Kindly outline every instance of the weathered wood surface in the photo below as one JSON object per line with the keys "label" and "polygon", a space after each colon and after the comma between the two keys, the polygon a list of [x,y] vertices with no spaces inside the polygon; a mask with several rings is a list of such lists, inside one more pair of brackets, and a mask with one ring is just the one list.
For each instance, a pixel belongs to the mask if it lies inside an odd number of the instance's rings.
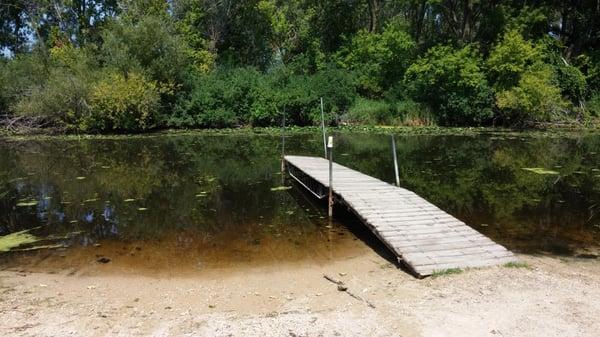
{"label": "weathered wood surface", "polygon": [[[395,186],[338,164],[333,163],[333,188],[337,202],[348,206],[371,230],[377,237],[397,255],[399,260],[410,268],[419,276],[426,276],[438,271],[453,268],[481,267],[502,264],[516,260],[515,256],[508,250],[409,190]],[[324,186],[328,187],[329,177],[328,162],[325,158],[298,156],[285,156],[286,165],[293,165]]]}

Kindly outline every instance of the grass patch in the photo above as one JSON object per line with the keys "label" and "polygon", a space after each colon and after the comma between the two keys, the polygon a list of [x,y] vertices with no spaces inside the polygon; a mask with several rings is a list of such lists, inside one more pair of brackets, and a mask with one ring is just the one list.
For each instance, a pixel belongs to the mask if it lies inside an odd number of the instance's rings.
{"label": "grass patch", "polygon": [[504,267],[509,268],[520,268],[531,269],[530,265],[524,262],[512,261],[503,265]]}
{"label": "grass patch", "polygon": [[451,268],[449,269],[437,270],[433,272],[432,277],[433,278],[455,274],[460,274],[465,270],[458,268]]}

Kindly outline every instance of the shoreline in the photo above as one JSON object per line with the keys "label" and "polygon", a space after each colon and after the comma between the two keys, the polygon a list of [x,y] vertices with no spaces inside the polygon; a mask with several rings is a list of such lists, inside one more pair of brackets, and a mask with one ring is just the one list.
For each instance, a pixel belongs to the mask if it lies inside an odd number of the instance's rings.
{"label": "shoreline", "polygon": [[[595,319],[600,312],[600,264],[595,260],[541,256],[517,255],[527,267],[511,268],[504,266],[467,270],[461,273],[418,279],[397,268],[370,249],[357,256],[325,263],[275,264],[252,270],[227,270],[213,274],[169,277],[128,274],[70,275],[66,273],[31,273],[26,270],[0,270],[0,318],[4,323],[0,329],[4,336],[54,336],[58,335],[99,336],[109,335],[202,336],[365,336],[561,336],[566,335],[593,336],[600,328],[600,323]],[[351,292],[373,304],[374,308],[336,288],[324,275],[343,281]]]}
{"label": "shoreline", "polygon": [[[478,135],[483,134],[508,136],[512,135],[521,136],[562,137],[577,135],[594,134],[600,132],[600,124],[588,126],[584,125],[576,127],[553,126],[548,128],[534,128],[520,129],[488,126],[480,127],[456,127],[434,126],[397,126],[375,125],[352,125],[328,126],[326,130],[337,133],[361,133],[411,135]],[[259,127],[244,126],[237,128],[227,128],[217,129],[213,128],[201,129],[158,129],[137,133],[71,133],[57,132],[50,129],[36,129],[35,132],[27,133],[12,132],[0,129],[0,139],[17,140],[56,139],[72,140],[93,139],[117,139],[148,138],[166,136],[207,135],[211,136],[242,135],[252,135],[281,136],[281,127]],[[285,132],[290,135],[301,134],[321,133],[321,126],[286,126]]]}

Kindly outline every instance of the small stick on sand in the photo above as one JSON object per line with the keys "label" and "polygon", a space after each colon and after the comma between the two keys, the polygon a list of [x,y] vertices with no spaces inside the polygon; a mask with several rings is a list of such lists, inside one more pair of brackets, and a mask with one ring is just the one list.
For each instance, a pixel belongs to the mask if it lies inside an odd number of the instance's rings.
{"label": "small stick on sand", "polygon": [[369,307],[374,308],[376,307],[372,304],[372,303],[365,299],[364,299],[357,295],[349,291],[347,286],[345,285],[343,281],[337,280],[325,274],[322,276],[329,281],[335,284],[337,284],[337,287],[338,291],[342,291],[347,293],[350,296],[358,300],[366,303]]}

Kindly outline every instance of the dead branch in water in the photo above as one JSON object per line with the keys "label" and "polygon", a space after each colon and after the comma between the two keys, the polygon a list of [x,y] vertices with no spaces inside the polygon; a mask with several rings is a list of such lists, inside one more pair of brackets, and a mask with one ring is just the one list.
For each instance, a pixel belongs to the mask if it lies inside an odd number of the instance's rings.
{"label": "dead branch in water", "polygon": [[337,287],[338,291],[342,291],[347,293],[350,296],[358,300],[366,303],[369,307],[374,308],[376,306],[369,301],[351,292],[348,288],[344,283],[343,281],[337,280],[325,274],[322,276],[329,281],[337,285]]}

